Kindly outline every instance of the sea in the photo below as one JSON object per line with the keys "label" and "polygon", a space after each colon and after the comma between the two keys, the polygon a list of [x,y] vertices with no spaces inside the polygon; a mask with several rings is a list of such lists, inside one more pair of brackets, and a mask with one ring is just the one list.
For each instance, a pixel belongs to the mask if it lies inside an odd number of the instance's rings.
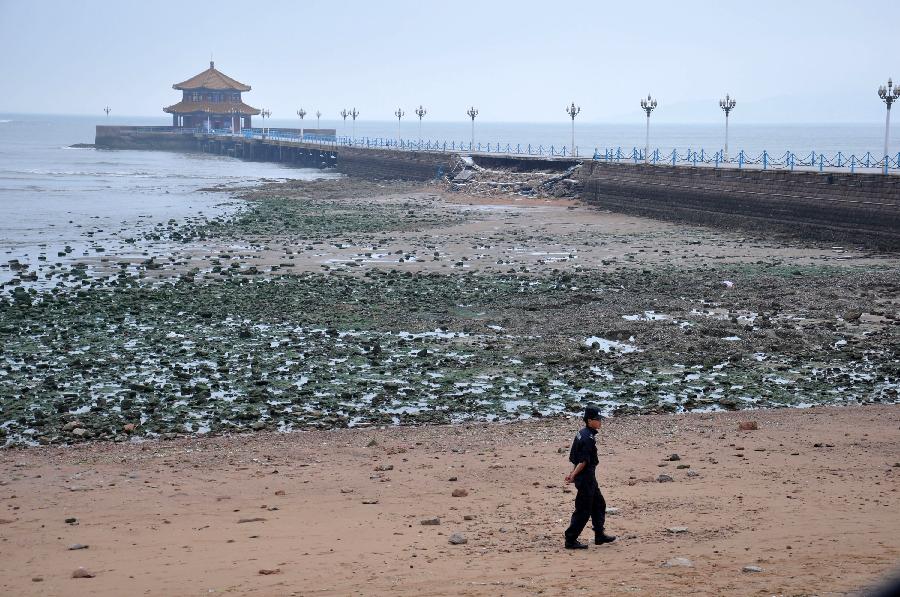
{"label": "sea", "polygon": [[[309,180],[337,174],[264,162],[247,162],[226,156],[158,151],[106,150],[70,147],[78,143],[93,144],[96,125],[168,125],[167,117],[124,117],[0,114],[0,264],[14,259],[30,261],[40,254],[54,261],[80,258],[87,250],[87,244],[138,225],[143,228],[173,219],[214,217],[236,207],[225,194],[200,191],[213,185],[249,186],[264,181],[295,179]],[[884,124],[746,125],[730,124],[730,153],[740,150],[757,154],[765,150],[776,155],[790,149],[799,155],[813,151],[849,155],[882,152]],[[472,135],[471,121],[449,122],[405,121],[356,121],[325,120],[271,119],[256,126],[299,128],[302,124],[336,129],[340,136],[422,139],[467,143]],[[571,144],[571,120],[554,123],[495,123],[475,121],[475,141],[481,143],[559,148]],[[651,147],[666,152],[704,149],[713,153],[724,144],[724,126],[708,124],[651,124]],[[643,147],[646,131],[644,121],[627,124],[575,123],[576,142],[583,155],[588,150]],[[0,267],[0,284],[14,274],[10,269]],[[900,151],[896,142],[890,151]]]}

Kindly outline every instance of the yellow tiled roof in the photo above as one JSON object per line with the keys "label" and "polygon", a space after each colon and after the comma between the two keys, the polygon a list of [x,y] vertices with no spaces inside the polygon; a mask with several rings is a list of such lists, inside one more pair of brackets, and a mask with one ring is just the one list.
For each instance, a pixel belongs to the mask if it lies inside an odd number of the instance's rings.
{"label": "yellow tiled roof", "polygon": [[223,90],[251,91],[251,87],[241,83],[225,75],[214,68],[214,64],[211,60],[210,68],[185,81],[173,85],[173,89],[183,90],[202,89]]}
{"label": "yellow tiled roof", "polygon": [[241,102],[216,102],[202,101],[196,102],[182,101],[178,103],[164,108],[164,112],[171,113],[185,114],[190,113],[204,113],[228,115],[234,110],[242,115],[258,115],[260,110]]}

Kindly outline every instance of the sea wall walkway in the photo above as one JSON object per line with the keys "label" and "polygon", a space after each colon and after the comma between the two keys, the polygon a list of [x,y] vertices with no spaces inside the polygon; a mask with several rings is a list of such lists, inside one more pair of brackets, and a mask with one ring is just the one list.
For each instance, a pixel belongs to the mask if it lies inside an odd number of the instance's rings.
{"label": "sea wall walkway", "polygon": [[830,171],[819,167],[798,168],[794,162],[781,169],[754,167],[724,167],[707,163],[674,165],[670,162],[645,163],[640,159],[624,160],[598,156],[539,155],[498,151],[470,151],[465,144],[394,144],[382,140],[348,143],[336,138],[312,138],[280,133],[277,129],[266,131],[252,130],[236,135],[227,131],[199,132],[176,131],[168,127],[97,127],[96,147],[114,149],[152,149],[217,153],[250,160],[282,162],[304,167],[333,168],[345,174],[369,178],[393,178],[425,181],[446,177],[453,178],[466,169],[466,160],[489,169],[563,171],[577,165],[573,177],[579,181],[583,201],[612,210],[663,219],[763,232],[777,230],[794,236],[894,250],[900,249],[900,176],[883,174],[879,169]]}

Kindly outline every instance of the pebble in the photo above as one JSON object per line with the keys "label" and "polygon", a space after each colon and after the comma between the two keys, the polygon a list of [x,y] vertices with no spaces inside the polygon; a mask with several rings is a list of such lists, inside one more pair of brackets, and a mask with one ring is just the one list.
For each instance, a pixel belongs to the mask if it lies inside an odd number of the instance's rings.
{"label": "pebble", "polygon": [[369,500],[364,500],[363,499],[362,504],[367,505],[375,505],[379,503],[379,500],[375,499],[371,499]]}
{"label": "pebble", "polygon": [[281,572],[280,568],[277,568],[273,569],[261,569],[257,572],[261,575],[267,575],[280,574]]}
{"label": "pebble", "polygon": [[471,521],[475,519],[477,517],[474,515],[470,514],[468,515],[464,515],[463,518],[466,521]]}
{"label": "pebble", "polygon": [[666,482],[673,482],[674,480],[671,476],[663,474],[660,474],[657,478],[656,480],[661,483]]}
{"label": "pebble", "polygon": [[73,524],[77,523],[77,518],[72,517],[64,519],[66,520],[63,521],[68,524]]}
{"label": "pebble", "polygon": [[388,471],[393,470],[394,466],[389,464],[387,465],[377,465],[374,470],[377,471]]}
{"label": "pebble", "polygon": [[681,557],[676,557],[668,560],[660,565],[662,567],[693,567],[693,562],[687,558]]}
{"label": "pebble", "polygon": [[341,488],[340,491],[342,494],[346,494],[353,493],[354,490],[351,488]]}
{"label": "pebble", "polygon": [[440,521],[441,522],[439,517],[435,517],[433,518],[429,518],[421,520],[420,523],[422,525],[440,525]]}
{"label": "pebble", "polygon": [[749,573],[754,573],[763,572],[763,570],[760,566],[749,565],[742,568],[742,572]]}
{"label": "pebble", "polygon": [[681,460],[680,456],[676,453],[673,453],[668,457],[664,460],[671,461],[677,461]]}
{"label": "pebble", "polygon": [[76,543],[69,546],[67,550],[77,550],[88,549],[89,547],[88,545],[77,543]]}
{"label": "pebble", "polygon": [[464,497],[468,496],[468,491],[464,489],[458,488],[459,489],[454,489],[452,493],[452,497]]}
{"label": "pebble", "polygon": [[253,517],[251,518],[242,518],[237,521],[239,523],[244,523],[259,522],[266,521],[266,518],[260,517]]}
{"label": "pebble", "polygon": [[41,582],[44,580],[43,577],[39,576],[35,576],[31,578],[32,582]]}
{"label": "pebble", "polygon": [[672,534],[676,534],[687,533],[688,531],[688,527],[677,526],[675,527],[668,527],[667,526],[666,531]]}
{"label": "pebble", "polygon": [[618,515],[620,511],[619,508],[611,507],[607,507],[605,513],[610,516],[614,515]]}
{"label": "pebble", "polygon": [[466,544],[468,541],[466,537],[460,533],[454,533],[450,535],[449,540],[448,540],[450,544],[457,545]]}
{"label": "pebble", "polygon": [[95,574],[86,569],[82,567],[78,567],[72,574],[72,578],[94,578]]}
{"label": "pebble", "polygon": [[696,471],[690,470],[687,472],[687,476],[690,477],[697,477],[700,475]]}

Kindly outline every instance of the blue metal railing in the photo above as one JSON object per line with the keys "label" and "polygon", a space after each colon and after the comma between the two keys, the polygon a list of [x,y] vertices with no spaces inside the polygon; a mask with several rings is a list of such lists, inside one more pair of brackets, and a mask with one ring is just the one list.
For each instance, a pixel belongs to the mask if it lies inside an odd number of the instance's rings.
{"label": "blue metal railing", "polygon": [[[894,170],[900,170],[900,153],[880,157],[868,152],[861,156],[839,152],[830,155],[814,151],[807,154],[797,154],[789,150],[777,155],[764,151],[756,155],[742,151],[726,156],[722,148],[711,153],[703,149],[673,150],[667,153],[657,148],[646,154],[643,148],[634,147],[629,150],[617,147],[593,150],[590,160],[614,163],[645,163],[655,165],[724,168],[742,168],[792,170],[801,169],[823,172],[839,170],[854,173],[858,170],[881,172],[887,174]],[[251,128],[235,133],[228,129],[213,130],[179,129],[186,133],[194,133],[311,144],[333,149],[348,147],[410,151],[483,153],[503,155],[560,158],[582,158],[577,148],[526,144],[476,143],[461,141],[413,140],[373,137],[324,136],[277,129]]]}

